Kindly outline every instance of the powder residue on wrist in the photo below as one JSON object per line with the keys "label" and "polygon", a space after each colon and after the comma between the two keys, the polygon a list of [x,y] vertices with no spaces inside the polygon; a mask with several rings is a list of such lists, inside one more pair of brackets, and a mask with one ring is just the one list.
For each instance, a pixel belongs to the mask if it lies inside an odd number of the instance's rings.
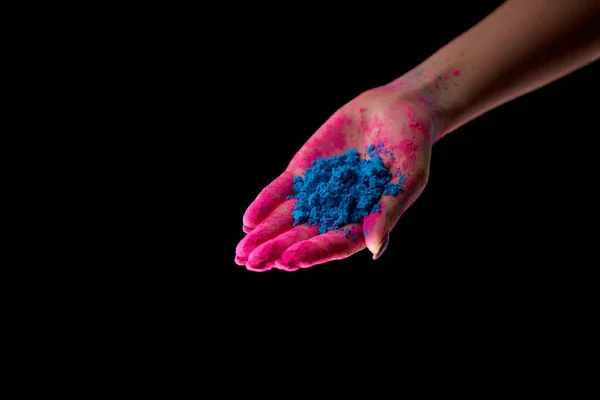
{"label": "powder residue on wrist", "polygon": [[[314,226],[319,226],[319,232],[323,234],[332,230],[338,230],[351,223],[359,223],[364,217],[380,210],[379,201],[382,195],[391,195],[395,197],[403,191],[403,178],[396,184],[390,183],[392,175],[387,169],[378,154],[383,151],[383,143],[377,146],[371,145],[367,151],[371,159],[361,159],[359,153],[356,149],[351,149],[343,154],[325,159],[319,158],[312,162],[312,166],[305,171],[304,178],[300,176],[295,177],[293,188],[294,194],[288,197],[298,199],[292,214],[295,226],[304,223]],[[350,232],[346,229],[345,236],[349,236]],[[356,240],[355,236],[351,237]]]}

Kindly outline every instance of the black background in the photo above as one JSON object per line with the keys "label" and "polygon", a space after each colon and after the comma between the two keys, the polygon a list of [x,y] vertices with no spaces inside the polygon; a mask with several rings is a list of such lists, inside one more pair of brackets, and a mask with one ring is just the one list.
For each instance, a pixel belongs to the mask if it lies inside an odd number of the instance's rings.
{"label": "black background", "polygon": [[[297,345],[314,338],[329,351],[337,347],[347,360],[362,346],[371,354],[389,354],[390,349],[462,352],[464,347],[510,349],[512,339],[528,346],[555,329],[558,314],[565,317],[559,323],[569,329],[575,319],[594,321],[585,315],[597,291],[590,276],[597,268],[597,178],[595,138],[598,134],[598,65],[591,65],[545,87],[502,106],[466,124],[434,145],[428,186],[395,227],[386,254],[374,262],[368,249],[342,260],[291,273],[281,271],[251,272],[233,263],[236,245],[243,238],[242,215],[261,189],[281,173],[297,150],[334,111],[363,91],[389,82],[412,68],[490,13],[501,1],[400,2],[394,11],[381,4],[346,4],[332,11],[319,6],[295,4],[286,7],[225,4],[227,9],[181,10],[147,19],[136,10],[135,21],[145,21],[122,46],[123,57],[105,61],[119,79],[105,113],[128,115],[127,123],[113,123],[94,138],[118,149],[108,153],[100,168],[116,165],[120,186],[104,194],[98,189],[100,215],[109,222],[93,255],[103,260],[98,268],[88,268],[83,257],[73,277],[89,273],[89,280],[71,285],[98,302],[101,315],[86,306],[80,314],[94,318],[93,330],[103,328],[102,317],[120,322],[98,342],[114,336],[129,348],[139,340],[146,359],[159,356],[156,346],[164,345],[165,353],[183,355],[189,364],[202,365],[226,378],[234,373],[261,382],[265,374],[315,377],[311,370],[289,371],[275,362],[266,369],[255,367],[275,342],[278,358],[286,361]],[[139,325],[130,343],[123,341],[127,325]],[[545,317],[548,323],[539,334],[526,331]],[[83,304],[79,297],[68,296],[68,304]],[[50,275],[57,269],[43,265]],[[209,355],[219,355],[213,366]],[[116,162],[125,158],[126,169]],[[463,360],[456,353],[451,362]],[[200,356],[188,356],[196,348]],[[376,338],[362,336],[366,330]]]}
{"label": "black background", "polygon": [[156,276],[177,270],[169,290],[176,292],[205,291],[215,303],[234,302],[243,309],[261,305],[301,304],[322,294],[359,299],[370,297],[395,297],[406,304],[432,299],[493,296],[501,303],[518,295],[533,296],[532,288],[563,291],[552,284],[567,274],[576,275],[590,267],[582,249],[595,247],[593,236],[586,233],[592,226],[594,163],[592,141],[597,133],[597,65],[588,66],[560,80],[491,111],[460,128],[434,145],[429,183],[418,201],[406,212],[394,230],[386,253],[375,262],[367,249],[346,259],[291,273],[275,270],[263,273],[250,272],[234,263],[235,247],[243,237],[241,216],[263,187],[280,174],[298,149],[333,112],[363,91],[387,83],[416,66],[435,51],[489,14],[501,1],[436,3],[412,2],[392,11],[381,5],[346,6],[334,11],[300,5],[288,10],[244,4],[218,13],[207,12],[192,23],[169,24],[170,39],[161,44],[168,52],[155,57],[165,64],[167,90],[177,92],[162,100],[174,109],[159,130],[163,133],[157,144],[167,136],[173,147],[164,146],[161,163],[175,173],[157,171],[157,178],[168,182],[159,195],[169,199],[167,223],[176,225],[161,233],[176,242]]}
{"label": "black background", "polygon": [[[321,377],[332,377],[335,368],[324,362],[328,356],[346,360],[362,372],[373,365],[356,362],[361,355],[381,355],[398,365],[411,350],[419,351],[421,363],[438,364],[442,356],[456,368],[469,361],[478,367],[487,359],[504,361],[490,352],[497,348],[512,368],[536,346],[548,359],[556,355],[555,344],[564,341],[560,328],[574,331],[578,340],[589,327],[576,328],[579,321],[593,321],[585,306],[594,303],[596,280],[589,277],[597,268],[597,153],[594,144],[598,132],[598,65],[594,64],[473,120],[434,145],[428,186],[393,230],[387,252],[375,262],[367,249],[349,258],[295,272],[250,272],[234,263],[235,247],[243,237],[242,214],[262,188],[281,173],[297,150],[335,110],[365,90],[387,83],[409,70],[492,11],[501,1],[467,1],[445,2],[399,2],[394,10],[380,3],[345,4],[334,10],[304,3],[280,5],[211,4],[202,9],[164,11],[159,4],[148,18],[138,9],[124,19],[134,34],[120,38],[119,57],[97,57],[102,69],[81,82],[115,78],[107,104],[101,107],[103,128],[93,141],[111,146],[99,168],[117,170],[105,178],[109,190],[97,189],[99,204],[78,215],[85,225],[88,214],[98,212],[106,227],[96,238],[77,231],[83,242],[93,242],[98,251],[86,252],[64,281],[81,295],[64,294],[59,286],[47,285],[53,293],[64,295],[66,306],[54,309],[50,317],[74,305],[82,308],[73,318],[76,336],[86,329],[101,334],[94,347],[117,341],[124,349],[119,355],[147,361],[150,369],[162,355],[181,357],[179,361],[161,363],[162,369],[186,368],[186,375],[205,376],[205,369],[228,381],[218,389],[245,388],[238,377],[272,385],[284,375],[295,378],[287,392],[318,378],[314,366],[328,369]],[[327,348],[316,355],[304,351],[306,342]],[[265,366],[268,348],[275,344],[277,358]],[[48,275],[55,275],[62,268],[43,263]],[[99,267],[89,268],[86,257],[100,258]],[[478,358],[465,360],[464,350],[473,348]],[[511,360],[515,343],[527,348]],[[113,113],[128,117],[125,122],[109,120]],[[82,316],[91,319],[90,328],[79,323]],[[82,300],[91,296],[97,309]],[[131,356],[137,346],[142,357]]]}

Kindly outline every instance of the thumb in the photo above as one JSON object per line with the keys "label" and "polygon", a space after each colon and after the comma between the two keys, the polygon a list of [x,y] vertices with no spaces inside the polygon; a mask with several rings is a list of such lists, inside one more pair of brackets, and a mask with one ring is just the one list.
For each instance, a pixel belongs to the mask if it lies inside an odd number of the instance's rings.
{"label": "thumb", "polygon": [[390,240],[390,233],[401,216],[404,212],[418,197],[420,191],[416,192],[412,192],[412,195],[405,193],[400,194],[395,197],[387,195],[383,196],[380,203],[380,208],[379,212],[372,213],[366,217],[363,222],[363,230],[366,246],[372,252],[374,260],[378,259],[384,252],[387,248]]}

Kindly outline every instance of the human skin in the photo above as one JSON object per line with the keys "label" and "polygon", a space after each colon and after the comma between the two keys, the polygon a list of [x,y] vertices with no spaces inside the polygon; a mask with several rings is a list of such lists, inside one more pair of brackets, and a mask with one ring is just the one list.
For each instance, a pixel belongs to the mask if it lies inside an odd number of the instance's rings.
{"label": "human skin", "polygon": [[[236,247],[236,263],[254,271],[264,271],[275,268],[291,271],[350,256],[367,247],[377,259],[388,246],[390,232],[402,214],[418,197],[426,185],[432,148],[436,141],[476,117],[500,105],[560,78],[600,58],[600,0],[572,0],[567,4],[561,0],[509,0],[472,28],[442,48],[418,66],[388,84],[364,92],[335,112],[299,150],[284,172],[262,191],[246,211],[243,218],[243,229],[247,234]],[[351,148],[356,148],[364,157],[366,146],[382,142],[395,156],[380,155],[390,171],[409,175],[404,192],[396,197],[382,196],[380,212],[367,216],[362,223],[353,224],[343,229],[351,229],[357,240],[344,236],[343,232],[331,231],[319,236],[317,227],[302,225],[294,227],[291,214],[295,200],[285,200],[292,192],[293,177],[303,173],[313,160],[341,154]]]}

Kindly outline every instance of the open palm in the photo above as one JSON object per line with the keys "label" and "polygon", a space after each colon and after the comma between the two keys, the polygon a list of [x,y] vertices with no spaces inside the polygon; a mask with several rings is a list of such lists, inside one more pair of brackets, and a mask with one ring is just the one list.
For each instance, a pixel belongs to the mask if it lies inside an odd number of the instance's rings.
{"label": "open palm", "polygon": [[[237,245],[235,262],[250,270],[265,271],[274,268],[291,271],[347,257],[368,247],[376,259],[385,248],[389,239],[389,233],[405,210],[416,200],[427,182],[432,141],[436,134],[434,119],[416,97],[403,95],[386,87],[380,87],[361,94],[334,113],[312,136],[295,155],[284,172],[264,189],[246,211],[243,218],[243,228],[247,235]],[[401,175],[405,180],[403,192],[396,196],[384,195],[380,201],[380,211],[368,215],[362,222],[348,225],[341,230],[333,230],[320,235],[318,227],[305,224],[294,226],[292,214],[297,199],[287,199],[293,192],[293,181],[296,176],[302,176],[313,160],[339,155],[353,148],[358,150],[362,158],[368,158],[368,147],[382,145],[385,150],[378,154],[394,178],[391,183],[395,183]],[[351,234],[344,234],[349,229]]]}

